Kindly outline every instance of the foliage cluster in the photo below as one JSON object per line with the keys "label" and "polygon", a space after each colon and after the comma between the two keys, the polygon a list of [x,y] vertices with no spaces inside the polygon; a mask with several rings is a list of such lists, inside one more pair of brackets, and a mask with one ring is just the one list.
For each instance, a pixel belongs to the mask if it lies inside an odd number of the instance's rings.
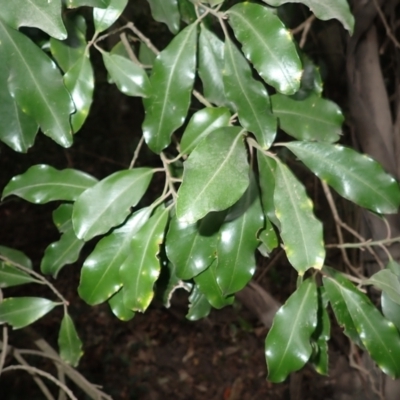
{"label": "foliage cluster", "polygon": [[[72,146],[74,136],[81,128],[90,111],[95,83],[92,61],[93,50],[101,54],[110,82],[126,95],[143,98],[145,116],[142,128],[143,134],[129,167],[100,180],[82,171],[71,169],[58,170],[49,165],[35,165],[13,179],[2,189],[2,199],[15,195],[31,203],[64,202],[53,212],[53,220],[60,233],[60,240],[49,245],[40,264],[41,274],[33,270],[31,261],[18,250],[0,246],[0,288],[32,283],[45,284],[52,289],[58,301],[37,297],[6,297],[0,305],[0,322],[16,329],[27,326],[60,305],[65,309],[59,335],[60,357],[75,367],[80,360],[82,345],[68,311],[68,302],[43,274],[56,278],[61,268],[76,261],[85,243],[101,235],[95,248],[82,264],[79,297],[92,306],[106,301],[117,318],[127,321],[150,306],[161,270],[167,270],[169,278],[163,294],[166,306],[175,289],[183,287],[190,291],[189,320],[206,317],[212,308],[221,308],[234,302],[234,295],[249,283],[256,269],[256,250],[266,257],[281,244],[298,276],[297,288],[280,309],[264,344],[270,381],[280,382],[310,361],[319,373],[328,374],[328,343],[330,332],[329,304],[348,338],[369,353],[386,375],[400,377],[400,266],[392,259],[386,268],[358,285],[374,285],[382,291],[382,314],[362,290],[351,283],[358,280],[326,265],[322,223],[314,216],[312,203],[303,185],[290,168],[295,158],[344,198],[379,215],[397,213],[400,202],[399,184],[372,159],[338,143],[344,116],[337,105],[322,97],[323,85],[317,66],[300,49],[279,16],[283,0],[266,0],[262,2],[232,2],[220,0],[148,0],[154,20],[165,23],[174,37],[161,53],[134,23],[118,24],[128,0],[38,0],[32,3],[15,0],[2,7],[0,14],[0,123],[0,140],[18,152],[28,152],[39,130],[65,148]],[[346,1],[301,0],[320,20],[337,19],[351,34],[354,22]],[[164,174],[165,184],[158,197],[144,205],[144,197],[155,174]],[[159,166],[135,167],[143,145],[159,156]],[[94,31],[89,41],[82,5],[92,7]],[[46,34],[46,41],[35,42],[34,30],[20,31],[20,27],[38,28]],[[104,48],[105,38],[119,33],[121,40],[110,50]],[[286,133],[282,142],[276,143],[277,131]]]}

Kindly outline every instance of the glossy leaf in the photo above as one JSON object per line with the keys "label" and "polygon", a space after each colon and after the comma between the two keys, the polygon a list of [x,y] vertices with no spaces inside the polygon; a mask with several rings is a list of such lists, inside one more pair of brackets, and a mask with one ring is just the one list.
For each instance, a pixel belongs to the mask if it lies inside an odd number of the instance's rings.
{"label": "glossy leaf", "polygon": [[309,268],[321,269],[323,265],[325,257],[325,250],[323,240],[323,231],[321,222],[317,220],[313,213],[313,205],[306,192],[304,187],[289,169],[287,166],[279,162],[276,171],[276,182],[274,194],[274,202],[276,210],[276,215],[280,223],[281,237],[283,241],[286,254],[293,267],[298,271],[299,275],[303,275]]}
{"label": "glossy leaf", "polygon": [[190,0],[178,0],[178,5],[181,18],[185,23],[189,25],[190,24],[194,22],[197,18],[197,17],[194,5]]}
{"label": "glossy leaf", "polygon": [[63,233],[69,230],[72,226],[72,218],[73,204],[67,203],[65,204],[61,204],[57,209],[53,211],[52,215],[53,221],[55,225],[60,233]]}
{"label": "glossy leaf", "polygon": [[151,51],[147,45],[145,43],[141,42],[140,44],[138,56],[139,61],[144,65],[146,65],[153,66],[156,56],[153,51]]}
{"label": "glossy leaf", "polygon": [[41,204],[56,200],[74,201],[87,189],[96,184],[97,180],[93,177],[81,171],[70,169],[59,170],[47,165],[40,164],[30,167],[25,173],[13,177],[3,190],[2,199],[8,196],[13,195],[17,196],[32,203]]}
{"label": "glossy leaf", "polygon": [[58,304],[45,298],[31,297],[18,297],[14,298],[10,297],[5,299],[0,304],[0,324],[7,323],[15,329],[22,328],[31,324],[52,310]]}
{"label": "glossy leaf", "polygon": [[330,328],[331,330],[330,318],[327,310],[328,302],[329,301],[323,286],[318,288],[318,303],[317,322],[317,326],[312,336],[312,342],[314,350],[310,360],[318,374],[328,375],[329,364],[328,355],[328,342],[330,338]]}
{"label": "glossy leaf", "polygon": [[102,8],[93,8],[93,18],[95,29],[95,33],[99,33],[105,30],[111,26],[120,16],[125,8],[129,0],[108,0],[109,5],[106,9]]}
{"label": "glossy leaf", "polygon": [[107,177],[83,193],[77,200],[74,206],[72,221],[77,237],[87,241],[97,235],[106,233],[113,227],[121,224],[130,213],[130,207],[135,207],[146,191],[152,177],[153,170],[146,168],[137,168],[130,170],[125,170],[119,171]]}
{"label": "glossy leaf", "polygon": [[241,125],[248,131],[254,134],[258,142],[263,149],[268,149],[274,141],[277,129],[277,125],[276,118],[272,115],[269,98],[266,88],[261,82],[254,79],[252,75],[252,71],[247,61],[229,38],[226,37],[224,59],[225,57],[225,66],[223,72],[223,80],[226,97],[230,101],[238,115]]}
{"label": "glossy leaf", "polygon": [[400,305],[391,300],[391,299],[387,293],[383,292],[382,291],[381,300],[381,304],[383,315],[389,320],[397,327],[398,331],[400,331]]}
{"label": "glossy leaf", "polygon": [[169,260],[173,263],[176,268],[176,273],[179,278],[186,280],[190,279],[197,275],[209,267],[216,257],[216,252],[219,230],[226,213],[221,212],[219,213],[209,213],[201,220],[193,224],[188,224],[178,220],[175,215],[171,220],[166,239],[166,252]]}
{"label": "glossy leaf", "polygon": [[199,61],[198,70],[199,76],[202,82],[204,95],[211,103],[221,106],[228,104],[225,94],[222,74],[224,67],[224,44],[214,33],[209,30],[202,23],[199,39]]}
{"label": "glossy leaf", "polygon": [[386,267],[386,268],[392,272],[398,277],[400,278],[400,264],[394,260],[392,258],[388,263]]}
{"label": "glossy leaf", "polygon": [[68,34],[67,39],[62,41],[52,38],[50,38],[50,50],[52,55],[62,70],[66,72],[69,70],[83,57],[87,50],[86,32],[87,28],[85,18],[81,15],[71,14],[67,13],[64,19]]}
{"label": "glossy leaf", "polygon": [[198,145],[184,164],[183,182],[178,191],[177,210],[177,217],[186,223],[191,224],[202,218],[210,211],[218,211],[226,209],[232,205],[243,195],[249,184],[249,173],[246,150],[243,141],[243,136],[240,127],[224,127],[216,130]]}
{"label": "glossy leaf", "polygon": [[[333,284],[330,280],[324,278],[324,288],[329,300],[337,321],[340,326],[344,328],[344,333],[355,343],[360,347],[363,348],[363,345],[361,341],[355,325],[351,316],[348,310],[347,306],[341,293],[338,286]],[[330,267],[324,266],[323,271],[327,273],[328,275],[334,279],[336,279],[339,274],[337,271]]]}
{"label": "glossy leaf", "polygon": [[158,277],[160,272],[160,261],[157,256],[164,237],[164,233],[168,219],[168,210],[160,206],[153,215],[133,237],[131,243],[131,252],[129,256],[120,267],[120,274],[124,288],[124,303],[127,308],[136,311],[144,312],[149,306],[154,295],[153,288],[154,284]]}
{"label": "glossy leaf", "polygon": [[0,255],[6,258],[8,260],[4,261],[8,264],[17,264],[29,269],[32,269],[32,262],[29,257],[28,257],[22,252],[18,250],[4,246],[0,246]]}
{"label": "glossy leaf", "polygon": [[173,132],[183,124],[189,107],[191,94],[195,76],[196,62],[196,57],[197,25],[193,23],[180,32],[158,56],[155,60],[150,81],[152,88],[151,96],[143,100],[146,114],[142,127],[145,140],[152,151],[159,153],[170,143],[170,138]]}
{"label": "glossy leaf", "polygon": [[71,115],[71,124],[74,132],[77,132],[81,128],[87,117],[93,100],[94,80],[94,72],[88,54],[83,54],[80,59],[76,62],[72,68],[68,70],[64,76],[64,84],[69,91],[76,108],[76,112]]}
{"label": "glossy leaf", "polygon": [[9,265],[1,260],[0,261],[0,289],[10,287],[21,285],[29,283],[38,283],[38,281],[25,272],[18,269],[13,265]]}
{"label": "glossy leaf", "polygon": [[20,0],[13,0],[7,4],[3,4],[0,14],[2,20],[6,22],[10,27],[17,29],[21,26],[38,28],[45,32],[49,35],[61,40],[65,39],[67,36],[67,32],[63,23],[61,15],[61,2],[57,0],[36,0],[32,1]]}
{"label": "glossy leaf", "polygon": [[231,115],[228,109],[224,107],[217,108],[205,107],[194,114],[191,118],[183,134],[180,144],[180,154],[189,154],[203,138],[204,138],[219,127],[228,126]]}
{"label": "glossy leaf", "polygon": [[311,356],[312,350],[310,342],[311,337],[317,326],[317,288],[315,282],[307,278],[301,285],[288,299],[284,305],[279,309],[274,318],[272,326],[267,336],[265,343],[265,352],[268,369],[268,379],[272,382],[278,383],[284,381],[289,374],[302,368]]}
{"label": "glossy leaf", "polygon": [[84,245],[84,241],[77,238],[71,224],[69,231],[63,233],[59,241],[50,244],[46,249],[40,266],[42,274],[50,274],[55,278],[56,278],[60,270],[66,265],[74,263],[79,259],[80,252]]}
{"label": "glossy leaf", "polygon": [[226,219],[219,232],[220,239],[217,248],[217,255],[216,278],[219,285],[224,295],[233,294],[244,288],[254,274],[256,268],[255,251],[259,244],[258,233],[263,227],[264,223],[264,218],[257,184],[253,176],[249,187],[242,197],[228,212]]}
{"label": "glossy leaf", "polygon": [[400,283],[398,278],[393,272],[388,269],[384,269],[377,272],[364,282],[365,284],[369,284],[373,285],[378,288],[387,293],[391,300],[400,305]]}
{"label": "glossy leaf", "polygon": [[104,8],[108,7],[110,0],[66,0],[66,4],[67,8],[76,8],[82,6],[86,6]]}
{"label": "glossy leaf", "polygon": [[6,62],[2,62],[0,65],[0,86],[2,89],[0,92],[0,140],[16,151],[26,153],[29,148],[33,145],[38,129],[38,125],[33,118],[24,113],[20,108],[7,89],[7,83],[9,75],[9,71]]}
{"label": "glossy leaf", "polygon": [[261,77],[278,91],[285,94],[293,94],[299,89],[302,72],[302,66],[294,44],[292,36],[272,10],[261,5],[246,2],[237,4],[228,11],[229,23],[232,27],[237,38],[242,45],[245,56],[251,61]]}
{"label": "glossy leaf", "polygon": [[315,95],[321,97],[323,90],[323,83],[319,67],[304,53],[300,53],[301,59],[303,66],[303,73],[301,79],[300,88],[292,97],[293,99],[298,100],[302,100],[306,99],[309,95]]}
{"label": "glossy leaf", "polygon": [[276,163],[273,158],[267,156],[260,152],[259,152],[257,157],[258,163],[259,175],[260,175],[259,179],[261,191],[261,196],[263,208],[265,214],[268,218],[275,226],[280,227],[280,223],[275,213],[274,194],[275,189],[275,185]]}
{"label": "glossy leaf", "polygon": [[301,3],[309,7],[316,17],[322,20],[328,20],[333,18],[338,19],[349,32],[351,34],[354,28],[354,18],[351,13],[347,0],[324,1],[316,0],[262,0],[269,5],[274,6],[279,6],[288,2],[293,3]]}
{"label": "glossy leaf", "polygon": [[362,155],[351,149],[338,145],[333,145],[326,143],[290,142],[285,145],[309,168],[321,179],[325,181],[337,191],[340,195],[361,206],[381,214],[390,213],[397,213],[400,203],[400,190],[399,185],[394,178],[384,172],[380,164],[365,155]]}
{"label": "glossy leaf", "polygon": [[332,305],[332,301],[329,287],[335,286],[346,305],[349,314],[359,335],[360,339],[372,358],[383,372],[394,379],[400,377],[400,335],[395,326],[392,322],[385,319],[365,294],[361,292],[349,281],[338,273],[333,277],[328,277],[324,278],[324,284]]}
{"label": "glossy leaf", "polygon": [[279,240],[276,232],[272,224],[268,218],[269,217],[266,217],[265,226],[266,224],[265,229],[264,229],[260,232],[258,237],[261,242],[263,245],[267,254],[269,255],[274,249],[278,247],[279,243]]}
{"label": "glossy leaf", "polygon": [[128,321],[132,319],[135,315],[135,312],[125,307],[123,300],[124,296],[124,287],[122,287],[119,291],[112,296],[108,301],[111,310],[115,316],[119,319],[123,321]]}
{"label": "glossy leaf", "polygon": [[24,113],[30,115],[40,125],[42,132],[64,147],[72,146],[72,133],[69,120],[71,114],[74,110],[74,106],[66,89],[63,84],[61,74],[53,61],[25,35],[9,27],[0,20],[0,35],[2,39],[0,47],[0,57],[7,62],[10,73],[8,81],[8,88],[10,93]]}
{"label": "glossy leaf", "polygon": [[192,321],[196,321],[200,319],[204,318],[208,316],[211,310],[211,306],[204,294],[202,294],[197,285],[195,285],[191,294],[189,298],[190,305],[189,306],[189,310],[186,316],[186,318]]}
{"label": "glossy leaf", "polygon": [[150,82],[145,70],[140,66],[131,61],[131,60],[117,54],[112,54],[105,52],[102,53],[104,63],[109,74],[113,82],[115,82],[119,90],[126,95],[147,97],[150,93]]}
{"label": "glossy leaf", "polygon": [[143,208],[133,214],[124,225],[100,240],[91,254],[86,259],[81,270],[81,276],[78,291],[81,298],[91,305],[99,304],[105,301],[122,287],[122,281],[119,274],[120,266],[124,263],[131,251],[131,241],[134,234],[142,227],[149,217],[152,210],[149,208]]}
{"label": "glossy leaf", "polygon": [[157,21],[165,23],[173,34],[177,34],[179,30],[180,24],[180,15],[177,0],[148,0],[153,18]]}
{"label": "glossy leaf", "polygon": [[82,343],[78,335],[73,322],[70,316],[66,312],[62,320],[58,338],[58,343],[60,351],[60,357],[67,363],[74,367],[78,365],[80,359],[83,354],[82,347]]}
{"label": "glossy leaf", "polygon": [[204,294],[208,302],[215,308],[219,309],[232,304],[234,301],[234,296],[224,296],[222,291],[220,287],[217,282],[217,276],[216,269],[217,261],[215,260],[210,266],[201,273],[194,277],[195,284],[198,286],[200,293]]}
{"label": "glossy leaf", "polygon": [[344,117],[339,107],[334,103],[328,100],[323,99],[317,95],[311,95],[302,100],[295,100],[280,94],[274,94],[271,98],[273,114],[278,117],[280,128],[290,135],[300,140],[313,140],[329,142],[335,142],[339,140],[341,132],[341,127],[344,120]]}

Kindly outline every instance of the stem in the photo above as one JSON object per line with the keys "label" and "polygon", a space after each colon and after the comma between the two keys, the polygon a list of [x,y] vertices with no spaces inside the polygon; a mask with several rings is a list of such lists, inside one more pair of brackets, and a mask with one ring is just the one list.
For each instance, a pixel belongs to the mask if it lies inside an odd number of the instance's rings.
{"label": "stem", "polygon": [[391,244],[396,242],[400,242],[400,236],[397,237],[389,239],[375,240],[377,241],[367,240],[363,242],[355,243],[334,244],[328,245],[325,247],[336,248],[367,248],[373,246],[378,246]]}
{"label": "stem", "polygon": [[78,400],[69,388],[57,379],[55,378],[51,375],[46,372],[35,367],[22,365],[12,365],[5,368],[4,368],[3,372],[14,370],[24,370],[30,373],[40,375],[46,378],[54,383],[58,386],[69,396],[71,400]]}
{"label": "stem", "polygon": [[41,275],[34,271],[30,269],[25,267],[18,263],[16,263],[4,256],[0,255],[0,260],[2,260],[14,266],[20,270],[26,273],[35,277],[39,281],[36,283],[47,285],[53,292],[61,301],[66,307],[70,304],[57,289],[45,278]]}
{"label": "stem", "polygon": [[134,152],[133,157],[129,166],[129,169],[132,169],[134,166],[139,156],[140,151],[144,142],[144,137],[142,136]]}

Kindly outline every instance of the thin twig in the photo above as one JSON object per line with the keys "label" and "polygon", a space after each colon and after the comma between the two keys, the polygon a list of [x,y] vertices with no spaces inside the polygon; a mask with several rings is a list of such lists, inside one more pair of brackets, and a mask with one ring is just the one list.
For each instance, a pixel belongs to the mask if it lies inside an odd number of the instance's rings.
{"label": "thin twig", "polygon": [[325,247],[336,248],[367,248],[373,246],[379,246],[387,244],[391,244],[396,242],[400,242],[400,236],[395,238],[378,240],[373,241],[371,240],[367,240],[363,242],[355,243],[333,244],[328,245]]}
{"label": "thin twig", "polygon": [[373,0],[374,4],[378,14],[385,28],[387,36],[391,39],[395,46],[395,47],[400,48],[400,44],[399,42],[393,34],[385,17],[385,16],[378,3],[377,0]]}
{"label": "thin twig", "polygon": [[3,330],[2,328],[3,333],[2,335],[3,337],[1,353],[0,358],[0,375],[1,375],[5,362],[6,357],[8,349],[8,329],[6,325],[3,325]]}
{"label": "thin twig", "polygon": [[30,373],[40,375],[46,378],[51,381],[64,390],[66,394],[70,397],[71,400],[78,400],[69,388],[57,379],[50,374],[46,372],[35,367],[22,365],[12,365],[3,369],[3,373],[4,372],[15,370],[24,370]]}
{"label": "thin twig", "polygon": [[[337,210],[336,206],[329,188],[327,184],[322,180],[321,181],[322,187],[323,189],[334,219],[337,234],[339,243],[343,244],[344,242],[341,224],[342,222]],[[348,257],[347,253],[345,249],[341,249],[342,256],[345,263],[351,271],[361,278],[363,277],[356,267],[353,266]]]}
{"label": "thin twig", "polygon": [[[48,400],[55,400],[55,399],[51,393],[46,385],[40,377],[35,374],[31,373],[32,377],[33,380]],[[30,367],[30,366],[24,358],[19,354],[14,351],[13,352],[13,356],[20,364],[25,366]]]}
{"label": "thin twig", "polygon": [[144,142],[144,136],[142,136],[134,152],[133,157],[129,166],[129,169],[132,169],[134,166],[139,156],[140,151]]}
{"label": "thin twig", "polygon": [[169,168],[168,160],[164,153],[162,151],[160,154],[161,159],[163,163],[166,176],[166,181],[167,179],[168,183],[169,190],[174,198],[175,200],[177,197],[177,193],[172,180],[171,181],[172,176],[170,171]]}
{"label": "thin twig", "polygon": [[38,279],[39,283],[41,283],[48,286],[53,292],[62,302],[62,303],[68,307],[69,303],[57,289],[45,278],[31,269],[27,268],[20,264],[13,261],[8,258],[1,255],[0,256],[0,260],[2,260],[14,266],[20,270],[27,273],[28,274],[33,276]]}

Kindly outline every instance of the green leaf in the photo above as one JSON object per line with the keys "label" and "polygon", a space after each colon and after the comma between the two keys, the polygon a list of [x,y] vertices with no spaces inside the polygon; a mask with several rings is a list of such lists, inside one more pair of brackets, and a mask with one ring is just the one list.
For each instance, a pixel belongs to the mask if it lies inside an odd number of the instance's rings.
{"label": "green leaf", "polygon": [[311,356],[312,350],[310,342],[311,336],[315,330],[317,325],[317,310],[318,306],[317,297],[317,288],[315,282],[307,278],[301,285],[288,299],[284,305],[280,308],[274,318],[272,326],[265,341],[265,352],[268,369],[268,379],[272,382],[278,383],[284,381],[289,374],[302,368]]}
{"label": "green leaf", "polygon": [[400,376],[400,335],[394,324],[383,317],[367,296],[355,288],[353,284],[338,273],[333,277],[329,277],[323,278],[324,284],[326,288],[332,305],[332,300],[328,288],[333,285],[343,298],[360,339],[372,358],[383,372],[395,379]]}
{"label": "green leaf", "polygon": [[228,109],[224,107],[216,108],[207,107],[198,111],[192,116],[183,134],[180,144],[180,154],[187,154],[191,153],[198,143],[204,138],[219,127],[228,126],[231,115]]}
{"label": "green leaf", "polygon": [[154,284],[158,277],[160,272],[160,261],[158,257],[160,246],[163,241],[165,228],[168,221],[168,210],[160,206],[153,215],[144,225],[132,238],[130,255],[120,267],[120,275],[124,288],[124,303],[127,308],[136,311],[144,312],[148,307],[154,295],[153,288]]}
{"label": "green leaf", "polygon": [[150,149],[159,154],[170,142],[170,138],[173,132],[183,124],[190,104],[190,98],[195,76],[196,62],[196,54],[197,24],[191,24],[179,33],[159,55],[155,60],[150,81],[152,88],[151,96],[143,100],[146,114],[142,127],[144,137]]}
{"label": "green leaf", "polygon": [[83,6],[97,7],[100,8],[107,8],[110,2],[110,0],[66,0],[66,4],[67,8],[75,8]]}
{"label": "green leaf", "polygon": [[292,36],[272,10],[266,7],[256,4],[246,2],[237,4],[228,11],[229,19],[229,23],[232,27],[237,38],[242,45],[244,53],[248,59],[252,62],[260,75],[267,83],[276,88],[280,92],[286,94],[293,94],[299,89],[302,72],[302,66],[294,44]]}
{"label": "green leaf", "polygon": [[57,62],[61,69],[65,72],[69,70],[83,57],[86,52],[87,43],[86,38],[86,22],[83,16],[75,13],[67,13],[64,19],[68,34],[67,39],[62,41],[50,38],[50,50],[52,55]]}
{"label": "green leaf", "polygon": [[49,35],[61,40],[65,39],[67,36],[67,32],[64,26],[61,15],[61,1],[37,0],[32,1],[20,0],[14,0],[12,1],[2,7],[0,13],[0,18],[10,26],[13,28],[17,29],[22,26],[38,28],[45,32]]}
{"label": "green leaf", "polygon": [[93,19],[95,27],[95,33],[99,33],[105,30],[111,26],[120,16],[125,8],[129,0],[108,0],[109,5],[106,9],[102,8],[93,8]]}
{"label": "green leaf", "polygon": [[243,195],[249,184],[249,170],[246,151],[243,141],[243,135],[240,127],[223,127],[218,129],[201,141],[184,164],[183,182],[178,191],[177,210],[177,217],[186,223],[191,224],[202,218],[210,211],[218,211],[226,209],[232,205]]}
{"label": "green leaf", "polygon": [[227,100],[225,96],[224,85],[222,77],[222,73],[224,68],[224,44],[214,33],[209,30],[202,23],[199,39],[199,60],[198,71],[203,87],[204,96],[212,103],[220,106],[227,105]]}
{"label": "green leaf", "polygon": [[127,222],[121,227],[115,230],[110,234],[99,241],[91,254],[86,259],[81,270],[81,276],[78,291],[81,298],[91,305],[99,304],[105,301],[122,287],[122,281],[119,274],[120,266],[124,263],[131,251],[131,241],[134,234],[142,227],[149,217],[151,212],[151,208],[144,208],[131,215]]}
{"label": "green leaf", "polygon": [[267,217],[275,226],[280,227],[280,223],[275,213],[274,194],[275,189],[275,185],[276,163],[273,158],[267,156],[260,152],[259,151],[257,160],[258,160],[259,177],[261,192],[261,196],[264,212]]}
{"label": "green leaf", "polygon": [[150,50],[148,46],[145,43],[141,42],[140,43],[138,57],[139,60],[141,64],[146,65],[153,66],[156,56],[153,51]]}
{"label": "green leaf", "polygon": [[321,222],[317,220],[313,213],[313,204],[307,195],[304,187],[289,169],[287,166],[278,161],[276,172],[276,182],[274,194],[274,202],[276,210],[276,215],[280,222],[281,237],[283,241],[286,254],[293,267],[298,271],[299,275],[303,275],[310,268],[321,269],[323,265],[325,257],[325,250],[323,240],[323,231]]}
{"label": "green leaf", "polygon": [[268,256],[275,248],[277,248],[279,244],[278,236],[272,224],[268,218],[267,216],[266,218],[265,225],[265,229],[264,229],[259,233],[258,237],[262,244],[264,249]]}
{"label": "green leaf", "polygon": [[25,272],[19,270],[14,266],[6,263],[0,260],[0,289],[10,287],[21,285],[29,283],[38,283],[38,281]]}
{"label": "green leaf", "polygon": [[80,130],[88,115],[93,98],[94,82],[94,74],[91,62],[88,54],[83,54],[74,65],[71,69],[68,70],[64,76],[64,84],[69,91],[76,108],[76,112],[71,115],[71,123],[74,133]]}
{"label": "green leaf", "polygon": [[106,233],[113,227],[121,224],[130,213],[130,207],[135,207],[146,191],[153,174],[153,170],[148,168],[135,168],[135,169],[119,171],[110,175],[83,193],[77,200],[74,206],[72,221],[77,237],[86,241],[97,235]]}
{"label": "green leaf", "polygon": [[276,118],[272,115],[269,98],[266,88],[261,82],[254,79],[252,75],[252,71],[248,63],[230,39],[226,37],[225,48],[225,67],[223,71],[223,82],[227,99],[233,104],[233,107],[238,114],[239,120],[241,124],[245,129],[254,134],[263,149],[268,149],[274,141],[277,129],[277,125]]}
{"label": "green leaf", "polygon": [[123,93],[130,96],[136,96],[147,97],[150,93],[150,82],[145,70],[140,66],[128,59],[122,56],[105,52],[102,52],[103,60],[107,70],[113,82],[115,82],[119,90]]}
{"label": "green leaf", "polygon": [[77,333],[73,322],[70,316],[66,312],[62,320],[58,338],[58,343],[60,351],[60,357],[67,363],[76,368],[83,353],[82,348],[82,343]]}
{"label": "green leaf", "polygon": [[400,283],[398,278],[393,272],[388,269],[378,271],[363,283],[369,285],[369,284],[373,285],[378,288],[387,293],[391,300],[400,305]]}
{"label": "green leaf", "polygon": [[216,257],[216,252],[219,230],[226,214],[223,211],[218,213],[209,213],[201,220],[193,224],[189,224],[178,220],[175,215],[171,220],[166,239],[166,252],[169,260],[173,263],[176,268],[176,273],[179,278],[186,280],[190,279],[197,275],[209,267]]}
{"label": "green leaf", "polygon": [[3,190],[2,199],[11,195],[15,195],[30,202],[38,204],[43,204],[48,202],[57,200],[74,201],[88,188],[96,184],[97,179],[83,172],[77,170],[71,169],[58,170],[48,165],[40,164],[30,167],[25,173],[13,177]]}
{"label": "green leaf", "polygon": [[332,145],[327,143],[295,142],[284,144],[309,168],[321,179],[325,181],[337,191],[343,197],[361,206],[380,214],[397,213],[400,203],[400,189],[398,184],[394,178],[384,172],[380,164],[365,155],[362,155],[351,149],[338,145]]}
{"label": "green leaf", "polygon": [[53,211],[52,216],[53,222],[57,228],[60,233],[63,233],[69,230],[72,226],[72,218],[73,204],[67,203],[63,204],[61,204],[57,209]]}
{"label": "green leaf", "polygon": [[33,145],[38,129],[38,125],[35,120],[23,112],[22,111],[7,89],[7,83],[9,75],[9,71],[6,62],[0,62],[0,86],[2,89],[0,92],[0,140],[2,141],[15,151],[26,153],[29,148]]}
{"label": "green leaf", "polygon": [[322,20],[328,20],[333,18],[338,19],[349,32],[351,34],[353,33],[354,25],[355,21],[353,15],[352,15],[347,1],[345,0],[326,1],[316,0],[262,0],[272,6],[279,6],[288,2],[293,3],[301,3],[309,7],[316,17]]}
{"label": "green leaf", "polygon": [[49,245],[46,249],[40,266],[42,274],[51,274],[55,279],[59,272],[65,265],[74,263],[79,259],[80,252],[84,245],[84,241],[77,238],[71,224],[70,228],[66,232],[62,234],[60,240]]}
{"label": "green leaf", "polygon": [[5,299],[0,304],[0,324],[7,323],[13,327],[13,329],[17,329],[22,328],[31,324],[52,310],[52,309],[59,304],[44,298],[30,297],[20,297],[14,298],[10,297]]}
{"label": "green leaf", "polygon": [[334,142],[339,140],[341,132],[341,127],[344,120],[344,117],[339,107],[334,103],[328,100],[323,99],[317,95],[312,95],[302,100],[295,100],[280,94],[274,94],[271,98],[273,114],[277,116],[279,120],[279,124],[282,130],[299,140],[313,140],[329,142]]}
{"label": "green leaf", "polygon": [[4,246],[0,246],[0,255],[6,258],[9,261],[5,261],[6,263],[11,265],[14,264],[20,265],[26,268],[31,269],[32,269],[32,262],[29,257],[28,257],[22,252],[18,250],[14,249]]}
{"label": "green leaf", "polygon": [[[344,333],[355,343],[360,347],[363,348],[363,345],[361,341],[358,333],[343,297],[338,287],[329,280],[324,278],[324,288],[326,293],[328,297],[336,318],[339,325],[344,328]],[[323,271],[334,279],[340,279],[341,277],[337,271],[332,268],[324,266]]]}
{"label": "green leaf", "polygon": [[178,0],[178,5],[181,18],[185,23],[189,25],[190,24],[194,22],[197,18],[195,8],[193,3],[189,0]]}
{"label": "green leaf", "polygon": [[151,10],[152,15],[155,20],[159,22],[165,23],[173,34],[177,34],[179,30],[180,24],[180,15],[177,0],[148,0]]}
{"label": "green leaf", "polygon": [[396,260],[390,259],[386,267],[388,269],[392,272],[398,277],[400,277],[400,264],[395,261]]}
{"label": "green leaf", "polygon": [[224,295],[228,295],[233,294],[244,288],[254,274],[256,268],[255,251],[259,243],[257,236],[264,224],[264,218],[259,195],[258,186],[253,176],[249,187],[240,200],[230,209],[222,226],[219,232],[220,239],[217,248],[217,255],[216,278],[219,285]]}
{"label": "green leaf", "polygon": [[62,77],[54,62],[25,35],[9,27],[0,20],[0,35],[2,39],[0,47],[0,57],[7,62],[10,73],[8,81],[8,88],[10,93],[24,113],[31,115],[40,126],[43,133],[64,147],[72,146],[72,133],[69,120],[70,114],[75,110],[70,97],[62,81]]}
{"label": "green leaf", "polygon": [[310,359],[310,361],[313,365],[315,369],[319,374],[328,375],[329,364],[328,355],[328,341],[330,338],[330,328],[331,330],[330,318],[327,309],[328,301],[329,301],[326,293],[323,287],[318,287],[318,303],[317,322],[317,326],[312,336],[312,342],[314,349],[313,353]]}
{"label": "green leaf", "polygon": [[125,307],[123,300],[124,296],[124,292],[125,290],[123,286],[119,291],[112,296],[108,301],[111,310],[115,316],[119,319],[123,321],[128,321],[132,319],[135,315],[135,312]]}
{"label": "green leaf", "polygon": [[190,305],[189,306],[189,310],[186,316],[187,320],[196,321],[200,319],[204,318],[208,316],[211,310],[211,305],[204,294],[202,294],[197,285],[195,285],[191,294],[189,298]]}
{"label": "green leaf", "polygon": [[392,301],[388,294],[386,292],[382,292],[381,299],[381,303],[383,315],[389,320],[393,322],[393,323],[397,328],[400,332],[400,305]]}
{"label": "green leaf", "polygon": [[306,99],[309,95],[316,95],[321,97],[323,90],[323,83],[319,67],[304,53],[300,53],[301,59],[303,66],[303,73],[301,79],[300,88],[292,97],[293,99],[298,100],[302,100]]}
{"label": "green leaf", "polygon": [[204,294],[208,302],[215,308],[219,309],[229,305],[233,304],[234,300],[234,296],[224,296],[222,291],[220,287],[217,282],[217,276],[216,269],[217,261],[215,260],[210,266],[201,273],[194,277],[195,284],[198,286],[200,293]]}

